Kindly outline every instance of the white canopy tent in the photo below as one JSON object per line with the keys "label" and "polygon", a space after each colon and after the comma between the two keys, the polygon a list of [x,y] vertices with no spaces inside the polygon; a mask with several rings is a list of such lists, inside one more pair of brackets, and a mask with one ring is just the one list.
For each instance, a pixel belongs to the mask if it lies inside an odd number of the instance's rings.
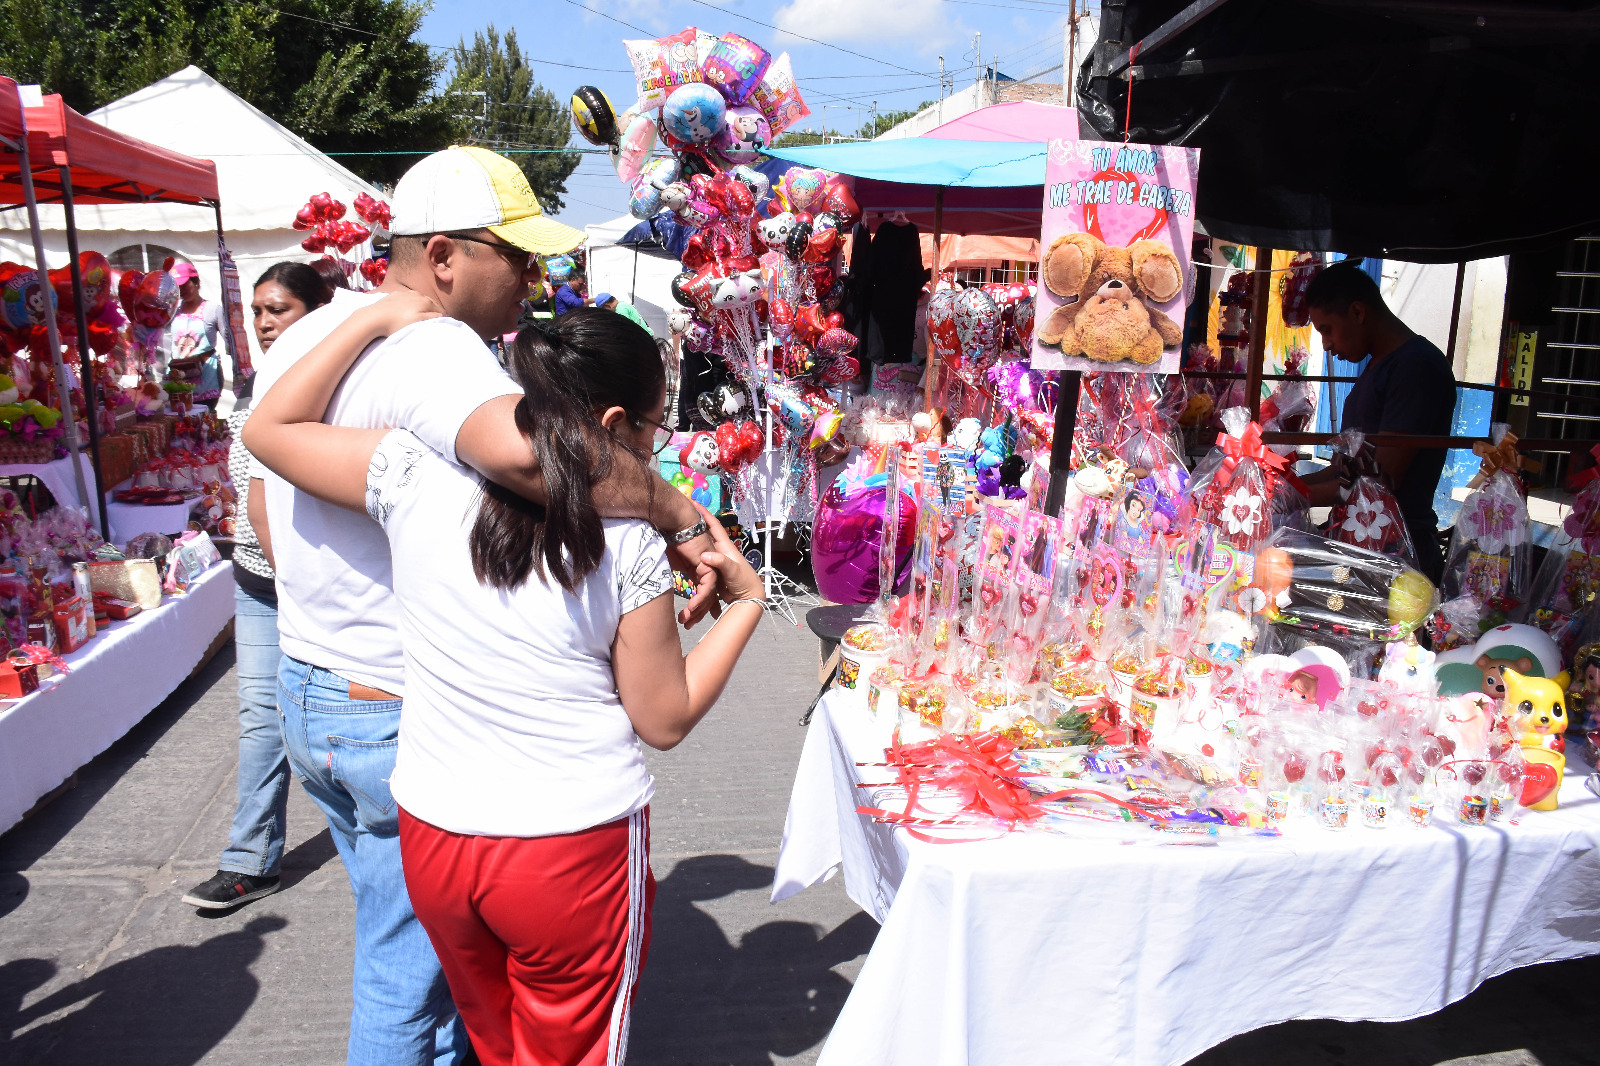
{"label": "white canopy tent", "polygon": [[667,313],[677,305],[671,294],[670,282],[684,269],[677,260],[655,257],[617,244],[633,227],[640,224],[638,219],[625,215],[607,222],[586,227],[588,286],[589,294],[606,292],[635,307],[658,337],[667,337]]}
{"label": "white canopy tent", "polygon": [[[379,199],[385,195],[216,81],[193,65],[89,114],[88,118],[142,140],[216,163],[227,243],[239,270],[242,291],[247,303],[256,278],[269,266],[284,259],[307,261],[315,258],[299,246],[306,233],[292,229],[293,216],[312,194],[325,191],[348,206],[360,191]],[[80,248],[101,251],[120,269],[158,267],[163,256],[174,251],[197,266],[205,299],[219,300],[215,216],[211,208],[176,204],[80,206],[76,211]],[[31,261],[27,220],[21,211],[0,212],[0,258]],[[68,261],[62,208],[41,204],[40,215],[47,258],[52,269]]]}

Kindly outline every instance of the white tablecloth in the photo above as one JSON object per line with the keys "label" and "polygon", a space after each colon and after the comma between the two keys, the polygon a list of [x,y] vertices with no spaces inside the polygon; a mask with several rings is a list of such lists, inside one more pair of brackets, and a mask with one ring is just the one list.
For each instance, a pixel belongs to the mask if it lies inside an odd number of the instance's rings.
{"label": "white tablecloth", "polygon": [[[34,475],[47,488],[58,503],[64,506],[82,506],[80,500],[72,470],[72,461],[70,454],[45,464],[0,464],[0,476],[13,476]],[[94,490],[94,470],[86,443],[78,457],[86,488],[92,501]],[[91,525],[98,526],[98,515],[89,515]]]}
{"label": "white tablecloth", "polygon": [[234,614],[234,582],[231,564],[223,560],[209,569],[185,596],[168,597],[159,608],[110,625],[77,651],[65,657],[72,672],[48,679],[38,692],[12,703],[0,703],[0,833],[16,823],[38,800],[122,736],[167,697],[189,676],[210,644]]}
{"label": "white tablecloth", "polygon": [[1280,839],[1230,839],[1217,846],[1129,846],[1027,830],[979,843],[930,844],[854,813],[858,804],[892,807],[903,792],[855,787],[860,781],[886,781],[886,771],[856,764],[881,761],[889,730],[869,719],[857,695],[834,692],[820,706],[803,748],[777,865],[773,902],[827,877],[842,861],[847,892],[883,926],[819,1060],[819,1066],[1010,1066],[1029,1064],[1176,1066],[1236,1034],[1294,1018],[1397,1021],[1437,1011],[1499,973],[1521,966],[1600,952],[1600,800],[1582,787],[1583,765],[1571,762],[1557,812],[1524,812],[1517,827],[1326,831],[1306,823]]}

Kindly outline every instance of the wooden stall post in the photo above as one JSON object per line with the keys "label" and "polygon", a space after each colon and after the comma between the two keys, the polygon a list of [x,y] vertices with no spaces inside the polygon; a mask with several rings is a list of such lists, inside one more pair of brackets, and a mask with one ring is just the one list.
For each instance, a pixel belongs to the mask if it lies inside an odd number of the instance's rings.
{"label": "wooden stall post", "polygon": [[[933,260],[932,272],[929,283],[930,302],[937,290],[941,252],[944,187],[940,186],[935,189],[934,208]],[[940,367],[937,351],[933,343],[932,330],[927,329],[928,346],[924,384],[924,408],[931,412],[933,408],[933,395]]]}
{"label": "wooden stall post", "polygon": [[96,496],[92,514],[98,518],[102,537],[109,542],[110,538],[105,500],[106,488],[100,462],[97,390],[93,357],[89,346],[84,293],[71,181],[64,167],[62,187],[70,272],[75,302],[75,315],[86,420]]}
{"label": "wooden stall post", "polygon": [[1266,352],[1266,331],[1272,288],[1271,266],[1273,249],[1269,247],[1257,248],[1252,284],[1251,319],[1246,382],[1246,397],[1251,421],[1259,422],[1261,401],[1261,388]]}

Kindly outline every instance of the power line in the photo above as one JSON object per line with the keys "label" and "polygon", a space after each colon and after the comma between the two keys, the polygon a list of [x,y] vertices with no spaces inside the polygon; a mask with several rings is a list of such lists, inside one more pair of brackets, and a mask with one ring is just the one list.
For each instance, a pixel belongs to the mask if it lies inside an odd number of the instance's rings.
{"label": "power line", "polygon": [[[705,0],[689,0],[701,6],[709,8],[723,15],[731,14],[746,21],[825,47],[869,61],[878,63],[908,73],[921,73],[891,62],[857,52],[850,49],[806,36],[789,29],[780,27],[727,8],[720,7]],[[575,0],[566,0],[570,3]]]}

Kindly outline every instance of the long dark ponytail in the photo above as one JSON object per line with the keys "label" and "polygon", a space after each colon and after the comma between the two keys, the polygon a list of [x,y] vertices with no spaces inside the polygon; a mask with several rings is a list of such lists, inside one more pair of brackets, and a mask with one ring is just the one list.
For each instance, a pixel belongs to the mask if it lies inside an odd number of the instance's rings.
{"label": "long dark ponytail", "polygon": [[648,332],[618,313],[596,308],[581,308],[521,330],[512,348],[508,369],[525,394],[515,411],[517,428],[532,444],[546,488],[548,505],[541,507],[494,483],[485,482],[470,540],[473,569],[480,583],[509,590],[522,585],[535,570],[570,592],[599,565],[605,549],[602,522],[594,500],[594,487],[613,473],[618,443],[600,422],[597,412],[613,406],[623,408],[632,424],[660,419],[666,374],[658,350]]}

